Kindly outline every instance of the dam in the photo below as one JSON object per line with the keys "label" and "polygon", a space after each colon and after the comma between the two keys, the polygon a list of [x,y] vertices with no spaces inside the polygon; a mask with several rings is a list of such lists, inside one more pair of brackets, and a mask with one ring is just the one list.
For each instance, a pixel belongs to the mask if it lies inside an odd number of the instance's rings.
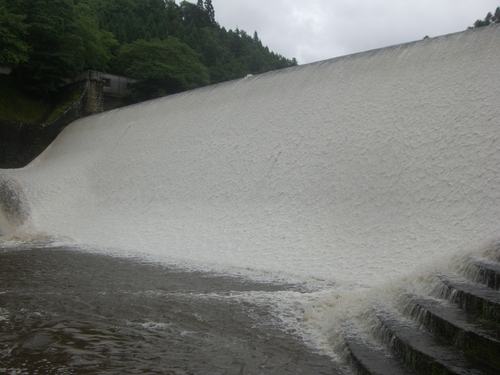
{"label": "dam", "polygon": [[307,345],[341,363],[334,346],[342,318],[363,310],[373,300],[396,294],[398,287],[409,280],[421,280],[469,255],[479,255],[500,237],[500,146],[499,142],[500,90],[496,79],[500,66],[500,26],[490,26],[262,74],[178,94],[80,119],[67,126],[52,144],[26,168],[0,171],[0,245],[5,251],[43,243],[94,253],[143,259],[179,269],[242,278],[269,285],[276,283],[300,285],[298,290],[241,293],[241,302],[267,305],[285,330],[293,330]]}

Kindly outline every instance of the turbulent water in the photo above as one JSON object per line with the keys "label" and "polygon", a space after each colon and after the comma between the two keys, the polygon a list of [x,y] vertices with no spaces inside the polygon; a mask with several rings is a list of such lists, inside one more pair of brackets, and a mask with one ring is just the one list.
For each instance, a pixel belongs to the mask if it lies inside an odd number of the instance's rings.
{"label": "turbulent water", "polygon": [[123,256],[136,256],[165,265],[247,279],[257,283],[302,285],[300,291],[280,288],[263,298],[260,292],[246,294],[245,303],[265,305],[284,330],[293,330],[310,349],[333,356],[335,330],[342,317],[362,308],[368,297],[386,295],[409,278],[418,278],[464,254],[477,251],[499,237],[500,189],[500,147],[499,142],[500,94],[496,80],[500,65],[500,27],[493,26],[362,53],[232,81],[81,119],[68,126],[41,156],[25,168],[0,172],[3,210],[0,219],[0,233],[7,236],[3,246],[10,251],[21,243],[44,237],[72,247]]}

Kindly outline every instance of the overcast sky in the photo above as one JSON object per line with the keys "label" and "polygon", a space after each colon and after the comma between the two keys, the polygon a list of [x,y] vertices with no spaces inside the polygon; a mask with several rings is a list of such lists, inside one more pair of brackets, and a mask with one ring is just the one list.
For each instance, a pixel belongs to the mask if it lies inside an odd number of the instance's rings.
{"label": "overcast sky", "polygon": [[426,35],[433,37],[462,31],[479,19],[483,19],[488,12],[493,12],[500,4],[500,0],[212,0],[216,21],[228,30],[238,28],[252,35],[256,30],[261,41],[273,51],[289,58],[295,57],[302,64],[373,49],[422,39]]}

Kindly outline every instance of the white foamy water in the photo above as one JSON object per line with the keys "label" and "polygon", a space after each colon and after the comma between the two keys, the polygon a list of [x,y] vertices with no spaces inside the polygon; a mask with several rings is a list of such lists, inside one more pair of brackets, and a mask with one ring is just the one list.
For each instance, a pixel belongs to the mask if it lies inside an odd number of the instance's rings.
{"label": "white foamy water", "polygon": [[263,275],[329,285],[339,291],[377,287],[466,251],[473,251],[500,234],[500,146],[499,142],[500,94],[497,76],[500,69],[500,27],[494,26],[348,56],[220,84],[81,119],[68,126],[42,155],[24,169],[1,172],[16,179],[23,187],[31,209],[30,230],[68,238],[78,244],[130,254],[144,254],[158,260],[219,271]]}

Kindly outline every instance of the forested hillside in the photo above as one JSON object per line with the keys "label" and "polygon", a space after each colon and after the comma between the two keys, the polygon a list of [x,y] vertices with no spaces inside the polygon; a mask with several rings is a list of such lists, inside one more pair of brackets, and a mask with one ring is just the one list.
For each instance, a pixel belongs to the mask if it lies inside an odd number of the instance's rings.
{"label": "forested hillside", "polygon": [[129,76],[140,80],[133,92],[128,92],[127,102],[135,102],[241,77],[297,65],[297,61],[272,52],[262,43],[255,31],[252,36],[241,30],[226,30],[217,23],[215,13],[211,0],[198,0],[196,4],[184,1],[178,4],[173,0],[0,0],[0,66],[7,66],[13,69],[11,77],[23,90],[33,96],[43,97],[58,90],[64,79],[70,79],[83,70],[92,69]]}

